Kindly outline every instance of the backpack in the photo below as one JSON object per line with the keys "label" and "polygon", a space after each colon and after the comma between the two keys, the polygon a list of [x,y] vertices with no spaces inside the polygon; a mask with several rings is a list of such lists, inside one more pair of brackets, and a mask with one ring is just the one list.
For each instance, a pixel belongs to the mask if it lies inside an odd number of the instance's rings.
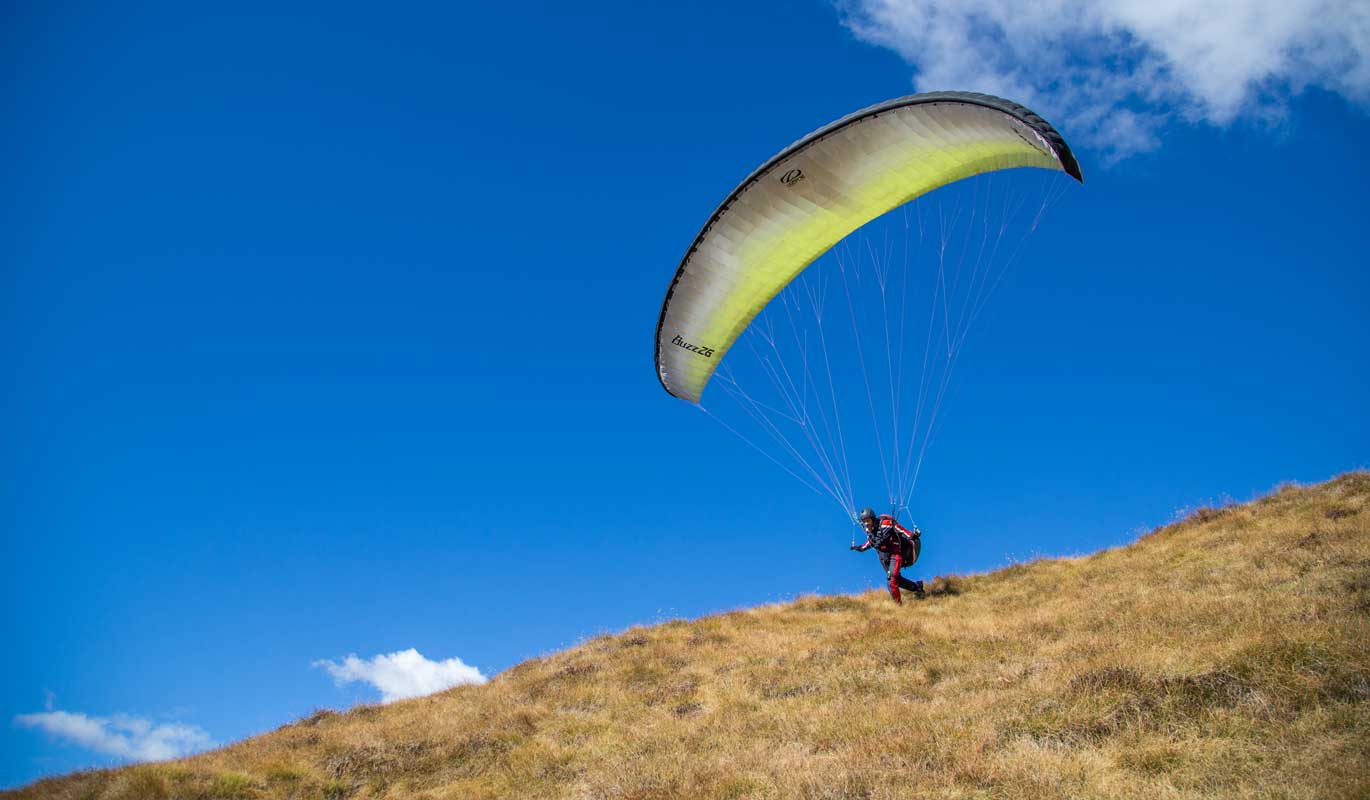
{"label": "backpack", "polygon": [[878,519],[881,530],[889,528],[889,537],[898,537],[902,566],[911,565],[917,561],[921,552],[921,539],[905,534],[893,516],[886,514],[881,514]]}

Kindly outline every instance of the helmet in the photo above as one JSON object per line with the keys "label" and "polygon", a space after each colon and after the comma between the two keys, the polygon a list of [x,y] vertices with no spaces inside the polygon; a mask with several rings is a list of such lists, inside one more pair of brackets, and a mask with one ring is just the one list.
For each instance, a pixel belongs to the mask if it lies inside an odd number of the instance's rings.
{"label": "helmet", "polygon": [[872,508],[865,508],[858,514],[858,520],[862,523],[876,519],[876,514]]}

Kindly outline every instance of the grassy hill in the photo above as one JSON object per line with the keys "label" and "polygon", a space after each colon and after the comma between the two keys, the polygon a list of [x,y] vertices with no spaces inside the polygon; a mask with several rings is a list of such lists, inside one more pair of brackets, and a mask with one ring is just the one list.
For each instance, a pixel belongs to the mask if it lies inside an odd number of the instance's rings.
{"label": "grassy hill", "polygon": [[623,798],[797,798],[839,800],[890,798],[1213,797],[1370,797],[1370,473],[1361,472],[1309,488],[1289,487],[1248,505],[1203,510],[1125,546],[1086,557],[1037,561],[978,576],[939,578],[929,599],[895,607],[883,593],[823,597],[627,631],[512,668],[484,686],[464,687],[407,702],[322,713],[219,750],[180,761],[74,774],[8,793],[6,798]]}

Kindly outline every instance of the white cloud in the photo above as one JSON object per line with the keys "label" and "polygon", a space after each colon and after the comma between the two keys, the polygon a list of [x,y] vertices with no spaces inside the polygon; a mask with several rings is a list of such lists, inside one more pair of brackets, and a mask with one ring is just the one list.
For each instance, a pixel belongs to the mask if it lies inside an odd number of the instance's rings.
{"label": "white cloud", "polygon": [[213,742],[207,733],[197,726],[174,723],[153,723],[145,719],[124,715],[117,715],[107,718],[89,716],[85,714],[58,710],[19,715],[14,718],[15,725],[44,731],[54,737],[93,751],[131,761],[154,761],[180,757],[212,746]]}
{"label": "white cloud", "polygon": [[1112,157],[1157,148],[1162,125],[1171,120],[1225,125],[1244,117],[1267,122],[1281,118],[1287,98],[1315,85],[1362,105],[1370,103],[1370,3],[1362,0],[938,0],[854,0],[840,5],[844,24],[862,41],[893,50],[915,67],[915,87],[920,91],[950,89],[988,92],[1023,102],[1056,123],[1069,138],[1085,141]]}
{"label": "white cloud", "polygon": [[383,703],[429,694],[462,684],[482,684],[487,680],[477,668],[467,665],[459,657],[437,662],[427,659],[415,649],[411,649],[375,656],[367,661],[350,654],[340,664],[327,660],[316,661],[312,666],[325,668],[339,686],[354,682],[369,683],[381,692]]}

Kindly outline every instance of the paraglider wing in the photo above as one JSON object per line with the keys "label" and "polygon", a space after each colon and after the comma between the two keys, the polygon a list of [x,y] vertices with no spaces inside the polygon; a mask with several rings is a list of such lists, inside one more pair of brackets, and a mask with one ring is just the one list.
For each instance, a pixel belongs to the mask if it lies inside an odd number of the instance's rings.
{"label": "paraglider wing", "polygon": [[844,237],[882,214],[939,187],[977,174],[1016,167],[1036,167],[1059,170],[1082,182],[1079,166],[1061,135],[1032,111],[1009,101],[982,94],[941,91],[898,98],[857,111],[800,139],[758,168],[728,196],[709,219],[685,255],[666,294],[656,332],[656,368],[661,385],[673,396],[697,403],[714,372],[732,344],[768,302],[810,264]]}

